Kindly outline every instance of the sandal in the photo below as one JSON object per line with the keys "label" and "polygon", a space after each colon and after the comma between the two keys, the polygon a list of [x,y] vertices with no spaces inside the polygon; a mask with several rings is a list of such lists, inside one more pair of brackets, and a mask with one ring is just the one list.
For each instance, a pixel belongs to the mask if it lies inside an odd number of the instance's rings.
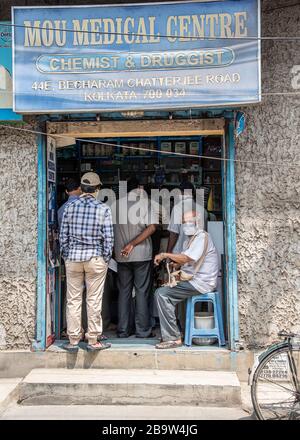
{"label": "sandal", "polygon": [[181,347],[183,345],[182,342],[172,341],[164,341],[166,342],[161,342],[155,345],[155,348],[158,349],[169,349]]}
{"label": "sandal", "polygon": [[[98,335],[97,340],[99,342],[108,340],[108,337],[103,334],[102,335]],[[80,341],[84,342],[88,342],[88,340],[87,336],[83,336],[85,337]]]}
{"label": "sandal", "polygon": [[95,344],[87,344],[86,349],[89,352],[99,351],[110,348],[111,346],[111,344],[110,343],[98,342]]}
{"label": "sandal", "polygon": [[61,345],[61,348],[69,352],[70,353],[74,353],[78,352],[79,348],[79,345],[77,344],[66,343],[66,344]]}

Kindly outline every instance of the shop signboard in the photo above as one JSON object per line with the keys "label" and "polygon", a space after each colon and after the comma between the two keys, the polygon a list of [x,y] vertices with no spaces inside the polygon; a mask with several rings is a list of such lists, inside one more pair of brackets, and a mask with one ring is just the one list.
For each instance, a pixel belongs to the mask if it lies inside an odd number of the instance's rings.
{"label": "shop signboard", "polygon": [[13,103],[12,80],[12,30],[10,22],[0,22],[0,121],[7,120],[20,120],[22,116],[17,114],[12,111]]}
{"label": "shop signboard", "polygon": [[13,7],[14,35],[14,108],[16,112],[31,113],[56,113],[98,111],[143,111],[149,109],[179,109],[215,106],[229,106],[259,102],[261,98],[260,59],[260,0],[230,0],[210,2],[192,1],[167,3],[119,5],[51,7]]}

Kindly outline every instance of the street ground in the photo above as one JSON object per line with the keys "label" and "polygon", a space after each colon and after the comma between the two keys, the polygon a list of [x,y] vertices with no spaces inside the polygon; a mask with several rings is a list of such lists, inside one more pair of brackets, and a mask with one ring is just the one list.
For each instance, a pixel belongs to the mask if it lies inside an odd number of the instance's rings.
{"label": "street ground", "polygon": [[17,378],[13,379],[0,379],[0,420],[109,420],[249,420],[253,419],[248,385],[245,383],[241,383],[242,395],[242,407],[237,407],[233,408],[221,407],[175,406],[117,405],[40,405],[30,406],[17,404],[17,397],[13,390],[23,378]]}
{"label": "street ground", "polygon": [[185,407],[171,406],[166,407],[156,406],[95,406],[85,405],[63,406],[28,406],[12,405],[5,410],[1,415],[0,420],[250,420],[252,417],[240,408],[193,407],[183,406]]}

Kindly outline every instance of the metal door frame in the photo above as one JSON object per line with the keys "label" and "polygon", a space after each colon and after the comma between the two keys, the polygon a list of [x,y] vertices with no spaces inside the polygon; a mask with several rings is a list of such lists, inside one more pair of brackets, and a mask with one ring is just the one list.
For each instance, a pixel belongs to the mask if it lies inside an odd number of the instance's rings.
{"label": "metal door frame", "polygon": [[[226,269],[225,274],[226,280],[227,316],[228,323],[227,327],[229,332],[228,337],[229,349],[236,352],[239,348],[239,323],[238,300],[237,275],[236,248],[236,215],[235,192],[235,143],[234,112],[230,111],[225,111],[222,115],[226,121],[224,140],[225,158],[228,159],[223,165],[224,185],[223,189],[225,198],[224,209],[224,237],[226,264]],[[33,350],[46,350],[46,287],[47,265],[46,257],[47,241],[46,230],[47,232],[47,217],[46,164],[46,136],[38,135],[38,233],[37,256],[37,296],[36,319],[36,332],[35,339],[32,345]]]}

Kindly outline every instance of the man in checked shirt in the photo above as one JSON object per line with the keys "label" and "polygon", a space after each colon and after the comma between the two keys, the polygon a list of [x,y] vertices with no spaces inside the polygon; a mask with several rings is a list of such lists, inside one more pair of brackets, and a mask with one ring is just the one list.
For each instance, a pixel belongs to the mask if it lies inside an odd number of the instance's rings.
{"label": "man in checked shirt", "polygon": [[67,330],[70,342],[61,347],[70,352],[77,352],[79,342],[81,338],[81,321],[82,299],[84,285],[86,285],[86,294],[88,329],[86,336],[88,340],[87,351],[93,351],[102,350],[110,347],[110,345],[101,340],[97,342],[98,336],[102,334],[102,320],[101,315],[103,291],[109,262],[112,254],[113,244],[113,228],[111,211],[109,207],[96,199],[101,183],[99,176],[95,173],[89,172],[82,176],[81,183],[82,195],[65,208],[60,233],[60,242],[62,255],[65,260],[67,283]]}

